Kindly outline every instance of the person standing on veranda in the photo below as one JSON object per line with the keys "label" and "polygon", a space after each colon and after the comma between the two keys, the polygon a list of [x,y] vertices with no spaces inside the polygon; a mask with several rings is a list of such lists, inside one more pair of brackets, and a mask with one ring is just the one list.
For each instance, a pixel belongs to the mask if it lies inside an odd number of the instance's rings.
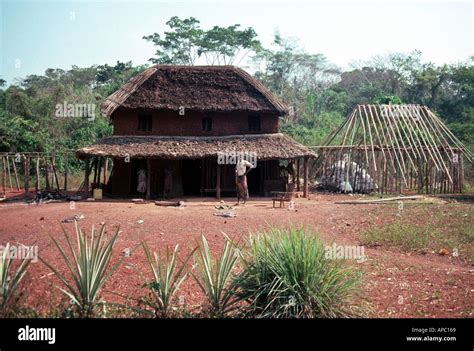
{"label": "person standing on veranda", "polygon": [[253,164],[245,160],[241,160],[237,162],[235,171],[236,173],[237,196],[237,205],[241,204],[240,203],[240,199],[243,198],[243,203],[245,204],[249,196],[248,191],[247,178],[246,176],[251,169],[256,167]]}

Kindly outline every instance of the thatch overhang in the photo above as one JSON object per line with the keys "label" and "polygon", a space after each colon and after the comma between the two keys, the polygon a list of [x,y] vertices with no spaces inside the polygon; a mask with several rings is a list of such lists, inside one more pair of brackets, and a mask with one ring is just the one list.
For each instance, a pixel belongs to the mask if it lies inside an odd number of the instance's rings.
{"label": "thatch overhang", "polygon": [[285,135],[280,133],[275,134],[241,135],[210,137],[174,136],[113,136],[101,139],[95,144],[78,150],[75,155],[81,159],[92,157],[104,157],[119,158],[126,157],[144,159],[156,158],[173,159],[197,159],[213,157],[217,157],[219,153],[236,151],[246,153],[255,152],[258,160],[283,159],[293,159],[305,157],[312,158],[316,156],[312,151]]}
{"label": "thatch overhang", "polygon": [[119,108],[156,111],[161,110],[172,110],[176,111],[184,107],[187,111],[212,112],[227,112],[244,111],[252,113],[275,113],[281,115],[287,114],[289,108],[269,91],[265,86],[242,69],[232,66],[190,66],[168,65],[154,65],[134,77],[106,99],[101,106],[102,114],[109,117]]}

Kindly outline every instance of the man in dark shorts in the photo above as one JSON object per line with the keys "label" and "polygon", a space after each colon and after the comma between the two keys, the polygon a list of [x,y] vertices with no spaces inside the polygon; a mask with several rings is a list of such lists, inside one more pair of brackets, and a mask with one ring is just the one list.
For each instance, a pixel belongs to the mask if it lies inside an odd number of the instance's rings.
{"label": "man in dark shorts", "polygon": [[[243,203],[245,204],[249,196],[248,192],[247,179],[246,175],[251,169],[255,167],[253,164],[245,160],[242,160],[238,162],[237,161],[235,173],[236,172],[237,197],[237,205],[241,204],[240,203],[240,199],[243,198]],[[247,167],[249,168],[247,171]]]}

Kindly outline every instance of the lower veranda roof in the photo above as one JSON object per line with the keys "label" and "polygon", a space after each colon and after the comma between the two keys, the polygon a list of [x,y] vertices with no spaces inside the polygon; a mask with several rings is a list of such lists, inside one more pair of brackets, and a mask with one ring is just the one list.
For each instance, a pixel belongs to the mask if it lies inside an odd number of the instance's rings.
{"label": "lower veranda roof", "polygon": [[291,159],[303,157],[315,157],[314,152],[285,135],[280,133],[275,134],[241,135],[208,137],[186,136],[113,136],[104,138],[94,144],[76,151],[77,157],[82,159],[97,156],[116,158],[124,157],[137,158],[194,159],[214,157],[223,152],[254,152],[259,160],[280,159]]}

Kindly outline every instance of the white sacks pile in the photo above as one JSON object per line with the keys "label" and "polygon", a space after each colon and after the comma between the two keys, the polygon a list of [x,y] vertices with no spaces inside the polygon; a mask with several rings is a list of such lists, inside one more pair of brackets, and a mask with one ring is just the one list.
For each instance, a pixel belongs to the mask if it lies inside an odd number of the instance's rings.
{"label": "white sacks pile", "polygon": [[371,176],[361,166],[354,162],[347,162],[342,160],[337,162],[323,172],[323,175],[320,180],[320,185],[324,188],[333,191],[348,193],[356,192],[365,193],[371,192],[379,188]]}

